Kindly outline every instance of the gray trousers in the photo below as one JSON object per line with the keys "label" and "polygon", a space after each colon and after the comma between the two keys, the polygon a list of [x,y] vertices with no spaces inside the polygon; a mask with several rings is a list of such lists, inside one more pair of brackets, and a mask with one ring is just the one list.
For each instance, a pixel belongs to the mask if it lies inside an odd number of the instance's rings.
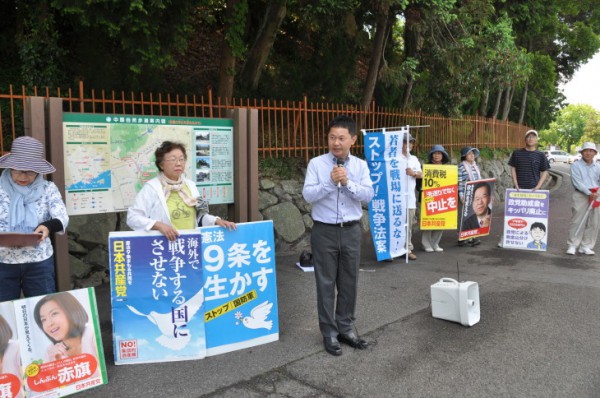
{"label": "gray trousers", "polygon": [[359,223],[349,227],[339,227],[315,222],[311,236],[311,241],[317,292],[317,306],[320,331],[324,337],[335,337],[340,333],[346,334],[353,330],[357,291],[358,274],[361,246],[361,228]]}
{"label": "gray trousers", "polygon": [[572,219],[569,231],[569,237],[567,242],[569,246],[579,247],[585,247],[593,250],[598,236],[598,231],[600,224],[600,208],[597,208],[590,210],[587,220],[581,227],[576,235],[576,232],[578,226],[582,221],[590,202],[588,196],[578,191],[574,191],[572,198]]}

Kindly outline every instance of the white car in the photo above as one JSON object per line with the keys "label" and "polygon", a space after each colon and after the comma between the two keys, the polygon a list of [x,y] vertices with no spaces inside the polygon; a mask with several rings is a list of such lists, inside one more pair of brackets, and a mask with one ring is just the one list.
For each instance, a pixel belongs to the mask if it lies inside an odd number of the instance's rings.
{"label": "white car", "polygon": [[571,164],[581,159],[581,154],[579,153],[575,153],[577,154],[569,154],[569,159],[568,163]]}
{"label": "white car", "polygon": [[546,150],[545,153],[547,158],[550,163],[558,162],[571,163],[574,161],[574,157],[568,153],[564,151],[560,150]]}

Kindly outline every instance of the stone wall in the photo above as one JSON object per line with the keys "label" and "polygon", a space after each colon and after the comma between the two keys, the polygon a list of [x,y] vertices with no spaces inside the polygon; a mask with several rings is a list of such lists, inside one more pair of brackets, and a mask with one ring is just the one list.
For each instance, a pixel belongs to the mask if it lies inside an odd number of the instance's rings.
{"label": "stone wall", "polygon": [[[298,170],[297,175],[290,179],[262,178],[260,182],[259,209],[263,219],[273,220],[277,253],[298,252],[310,246],[310,233],[313,223],[310,213],[311,207],[302,197],[302,188],[306,169]],[[130,229],[125,224],[126,212],[83,216],[72,216],[68,227],[70,263],[73,287],[81,287],[96,286],[109,281],[107,240],[109,231],[125,231]],[[510,168],[507,164],[507,158],[502,159],[482,160],[478,162],[484,178],[496,178],[496,199],[502,201],[505,189],[512,186],[512,180],[510,176]],[[362,223],[362,228],[365,235],[363,242],[370,242],[368,217],[365,208]],[[211,213],[222,217],[226,216],[226,206],[211,206]]]}

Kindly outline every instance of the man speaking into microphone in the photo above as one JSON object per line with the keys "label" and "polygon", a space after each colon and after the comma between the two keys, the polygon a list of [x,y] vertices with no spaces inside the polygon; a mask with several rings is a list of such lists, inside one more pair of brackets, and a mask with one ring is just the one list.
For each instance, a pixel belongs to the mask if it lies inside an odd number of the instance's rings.
{"label": "man speaking into microphone", "polygon": [[366,341],[360,338],[354,327],[358,274],[361,246],[361,233],[360,220],[363,214],[361,202],[368,202],[375,196],[366,162],[350,154],[350,149],[357,139],[356,123],[349,116],[338,116],[331,121],[328,127],[327,134],[329,153],[313,158],[309,163],[303,190],[303,198],[312,205],[312,216],[314,223],[311,236],[311,242],[316,283],[319,326],[323,337],[325,350],[332,355],[342,355],[340,342],[358,349],[365,349],[368,345]]}

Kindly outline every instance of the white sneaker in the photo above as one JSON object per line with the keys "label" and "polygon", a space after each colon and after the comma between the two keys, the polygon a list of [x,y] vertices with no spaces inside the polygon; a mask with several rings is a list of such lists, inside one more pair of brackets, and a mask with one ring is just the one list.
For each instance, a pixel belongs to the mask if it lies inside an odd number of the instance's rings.
{"label": "white sneaker", "polygon": [[574,246],[569,246],[566,252],[566,254],[573,255],[575,255],[576,251],[576,247]]}
{"label": "white sneaker", "polygon": [[444,249],[438,246],[437,245],[434,249],[435,252],[443,252],[444,250]]}
{"label": "white sneaker", "polygon": [[433,248],[429,247],[424,247],[424,251],[427,252],[433,252],[434,250]]}
{"label": "white sneaker", "polygon": [[589,255],[594,255],[595,253],[594,251],[586,247],[581,246],[579,249],[579,253]]}
{"label": "white sneaker", "polygon": [[496,245],[500,248],[503,248],[503,242],[501,241]]}

